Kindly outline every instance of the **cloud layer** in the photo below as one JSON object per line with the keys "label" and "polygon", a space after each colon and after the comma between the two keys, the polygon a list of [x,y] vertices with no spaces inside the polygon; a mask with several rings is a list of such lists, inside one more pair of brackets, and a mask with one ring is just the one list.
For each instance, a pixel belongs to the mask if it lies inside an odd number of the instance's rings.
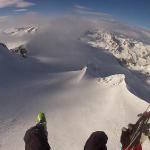
{"label": "cloud layer", "polygon": [[28,10],[26,9],[18,9],[14,10],[14,12],[24,12]]}
{"label": "cloud layer", "polygon": [[24,8],[29,7],[34,5],[36,4],[23,0],[0,0],[0,8],[8,7],[13,6],[17,7],[18,8]]}
{"label": "cloud layer", "polygon": [[107,13],[100,12],[96,11],[91,8],[85,7],[87,6],[78,5],[74,5],[73,10],[74,13],[79,15],[83,15],[89,17],[96,17],[107,18],[111,19],[109,18],[113,19],[112,15],[111,15]]}

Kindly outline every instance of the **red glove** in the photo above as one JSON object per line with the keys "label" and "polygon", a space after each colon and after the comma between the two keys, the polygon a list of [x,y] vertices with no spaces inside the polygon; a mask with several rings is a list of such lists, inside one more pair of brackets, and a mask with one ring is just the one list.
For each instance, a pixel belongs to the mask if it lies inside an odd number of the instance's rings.
{"label": "red glove", "polygon": [[149,117],[150,116],[150,112],[144,112],[143,115],[145,117]]}

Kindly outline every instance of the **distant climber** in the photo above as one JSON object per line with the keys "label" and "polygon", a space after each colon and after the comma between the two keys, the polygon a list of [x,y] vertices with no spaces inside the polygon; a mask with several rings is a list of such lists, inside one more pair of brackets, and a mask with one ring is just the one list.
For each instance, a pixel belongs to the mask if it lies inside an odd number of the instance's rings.
{"label": "distant climber", "polygon": [[148,137],[150,141],[150,130],[149,132],[150,127],[150,123],[148,123],[150,116],[150,112],[144,112],[143,114],[137,115],[140,117],[136,123],[134,124],[128,124],[128,128],[123,127],[122,129],[122,133],[121,136],[120,141],[122,145],[122,150],[142,150],[142,145],[147,138]]}
{"label": "distant climber", "polygon": [[106,132],[100,131],[95,131],[97,132],[93,132],[90,136],[86,142],[85,147],[84,145],[84,150],[107,150],[107,146],[106,146],[108,138],[106,134],[104,133]]}
{"label": "distant climber", "polygon": [[32,127],[26,131],[24,138],[25,144],[25,150],[49,150],[51,149],[49,144],[48,141],[48,137],[47,126],[46,128],[47,124],[45,114],[43,112],[39,112],[36,118],[36,125],[33,127]]}

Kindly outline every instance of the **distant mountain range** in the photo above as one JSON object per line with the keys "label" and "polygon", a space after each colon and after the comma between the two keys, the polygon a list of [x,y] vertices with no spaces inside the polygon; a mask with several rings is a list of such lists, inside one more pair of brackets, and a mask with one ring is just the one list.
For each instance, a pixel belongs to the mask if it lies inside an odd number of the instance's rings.
{"label": "distant mountain range", "polygon": [[122,34],[109,32],[105,32],[98,30],[95,30],[91,31],[87,31],[83,37],[82,36],[81,40],[87,43],[91,46],[93,47],[105,49],[107,51],[113,54],[118,60],[122,65],[124,65],[130,69],[137,71],[139,71],[149,76],[150,74],[150,45],[148,45],[140,41],[130,38],[127,36]]}
{"label": "distant mountain range", "polygon": [[38,31],[39,28],[34,26],[25,26],[25,27],[11,28],[6,29],[2,32],[5,34],[13,36],[22,36],[28,34],[32,34]]}

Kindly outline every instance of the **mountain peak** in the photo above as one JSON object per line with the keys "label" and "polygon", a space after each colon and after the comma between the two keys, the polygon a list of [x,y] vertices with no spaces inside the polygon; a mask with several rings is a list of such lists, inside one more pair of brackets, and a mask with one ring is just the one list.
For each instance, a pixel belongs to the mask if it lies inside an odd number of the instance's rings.
{"label": "mountain peak", "polygon": [[22,27],[15,27],[9,28],[4,30],[3,33],[11,36],[22,36],[27,34],[31,34],[37,32],[39,28],[35,26],[26,26]]}
{"label": "mountain peak", "polygon": [[113,32],[106,32],[99,30],[94,30],[92,31],[88,31],[84,36],[84,37],[80,39],[93,47],[105,49],[107,51],[111,53],[118,59],[121,64],[132,70],[140,71],[142,73],[148,75],[150,75],[150,45],[148,45],[140,41],[138,41],[129,37],[125,35]]}

